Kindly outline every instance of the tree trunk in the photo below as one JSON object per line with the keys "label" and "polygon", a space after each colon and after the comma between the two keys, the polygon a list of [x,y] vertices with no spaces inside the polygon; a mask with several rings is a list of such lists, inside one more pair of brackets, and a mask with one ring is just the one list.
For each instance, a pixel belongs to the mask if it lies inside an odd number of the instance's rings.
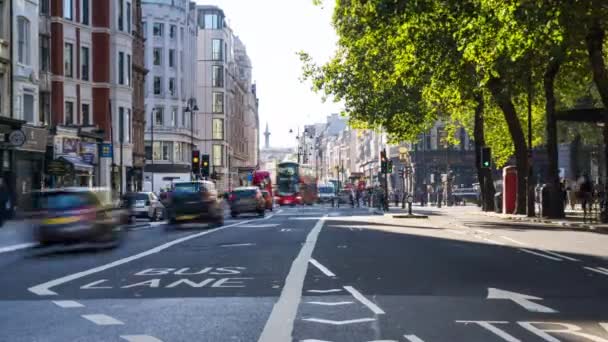
{"label": "tree trunk", "polygon": [[517,196],[515,214],[526,214],[526,196],[527,198],[526,180],[528,169],[528,159],[527,157],[528,151],[524,134],[515,108],[511,99],[511,96],[501,77],[493,78],[488,81],[487,85],[493,97],[502,111],[510,133],[514,146],[517,171]]}
{"label": "tree trunk", "polygon": [[478,93],[475,97],[478,104],[475,109],[474,120],[474,137],[476,158],[475,158],[481,197],[481,205],[483,211],[494,211],[494,195],[495,191],[491,169],[481,167],[481,148],[485,146],[484,125],[483,121],[484,101],[483,96]]}
{"label": "tree trunk", "polygon": [[563,195],[561,189],[559,177],[558,163],[557,130],[555,112],[556,102],[554,88],[555,79],[559,71],[562,61],[563,52],[561,49],[552,57],[548,64],[544,74],[544,82],[543,80],[546,102],[546,131],[548,164],[548,183],[550,186],[549,207],[546,213],[542,214],[551,218],[559,218],[564,217],[564,206]]}
{"label": "tree trunk", "polygon": [[[608,109],[608,73],[605,65],[603,51],[603,46],[605,35],[599,20],[596,18],[593,22],[586,37],[587,48],[593,75],[593,78],[603,103],[604,108]],[[608,173],[608,111],[605,111],[606,113],[604,117],[604,134],[605,164],[605,169]]]}

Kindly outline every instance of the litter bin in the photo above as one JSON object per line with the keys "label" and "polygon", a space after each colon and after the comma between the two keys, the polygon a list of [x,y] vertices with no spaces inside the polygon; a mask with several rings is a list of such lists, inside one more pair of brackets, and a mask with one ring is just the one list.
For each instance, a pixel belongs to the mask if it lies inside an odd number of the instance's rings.
{"label": "litter bin", "polygon": [[502,192],[496,192],[494,196],[494,202],[495,212],[498,213],[502,213]]}

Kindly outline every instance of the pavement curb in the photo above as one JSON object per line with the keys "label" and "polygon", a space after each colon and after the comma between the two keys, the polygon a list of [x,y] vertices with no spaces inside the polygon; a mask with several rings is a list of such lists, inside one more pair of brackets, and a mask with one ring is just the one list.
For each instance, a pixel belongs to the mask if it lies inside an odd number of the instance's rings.
{"label": "pavement curb", "polygon": [[512,215],[481,212],[481,214],[485,216],[514,221],[527,222],[539,223],[555,225],[571,228],[578,228],[582,230],[588,230],[600,233],[608,233],[608,226],[603,226],[586,223],[575,222],[559,221],[554,221],[549,219],[535,218],[531,218],[524,216],[516,216]]}

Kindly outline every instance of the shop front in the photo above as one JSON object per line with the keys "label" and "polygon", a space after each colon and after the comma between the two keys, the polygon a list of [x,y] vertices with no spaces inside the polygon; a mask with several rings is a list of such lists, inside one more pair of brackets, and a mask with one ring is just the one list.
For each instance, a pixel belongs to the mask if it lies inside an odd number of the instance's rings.
{"label": "shop front", "polygon": [[48,131],[46,128],[42,128],[26,126],[21,127],[25,137],[24,143],[19,147],[15,147],[15,165],[17,171],[15,175],[15,182],[17,193],[17,203],[20,203],[24,196],[32,191],[40,190],[45,187],[44,181],[45,179],[45,157],[47,145]]}
{"label": "shop front", "polygon": [[75,128],[60,128],[58,127],[53,138],[53,159],[48,163],[47,172],[51,178],[50,182],[52,187],[66,187],[70,186],[83,187],[95,187],[98,183],[96,178],[98,162],[98,144],[95,140],[96,137],[85,134],[80,134],[79,130]]}

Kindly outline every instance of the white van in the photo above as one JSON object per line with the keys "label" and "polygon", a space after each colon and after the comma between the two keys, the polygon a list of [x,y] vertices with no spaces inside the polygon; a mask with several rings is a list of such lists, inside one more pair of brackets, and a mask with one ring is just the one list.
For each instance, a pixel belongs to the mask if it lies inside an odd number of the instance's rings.
{"label": "white van", "polygon": [[336,195],[334,185],[330,183],[325,183],[327,184],[319,184],[318,187],[318,199],[320,203],[323,203],[332,202]]}

